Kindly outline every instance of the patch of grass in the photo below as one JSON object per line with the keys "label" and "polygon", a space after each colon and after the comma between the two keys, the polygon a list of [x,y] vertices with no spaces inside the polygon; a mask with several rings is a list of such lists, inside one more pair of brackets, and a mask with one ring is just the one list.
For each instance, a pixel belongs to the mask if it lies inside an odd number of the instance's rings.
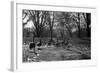
{"label": "patch of grass", "polygon": [[[51,47],[52,46],[48,47],[42,48],[38,51],[39,55],[39,56],[36,57],[34,61],[33,59],[31,62],[35,62],[50,61],[58,61],[73,60],[80,60],[87,59],[91,59],[91,53],[90,44],[89,46],[86,42],[88,42],[83,40],[77,39],[79,40],[74,39],[77,41],[73,41],[73,38],[70,43],[73,45],[69,47],[66,46],[68,45],[63,45],[56,47],[57,46]],[[28,59],[30,57],[34,57],[34,53],[30,53],[29,50],[29,45],[23,45],[23,62],[29,62]],[[78,43],[81,42],[83,43]],[[86,43],[87,45],[84,44]],[[46,40],[45,38],[44,40]],[[43,40],[42,41],[43,43]]]}

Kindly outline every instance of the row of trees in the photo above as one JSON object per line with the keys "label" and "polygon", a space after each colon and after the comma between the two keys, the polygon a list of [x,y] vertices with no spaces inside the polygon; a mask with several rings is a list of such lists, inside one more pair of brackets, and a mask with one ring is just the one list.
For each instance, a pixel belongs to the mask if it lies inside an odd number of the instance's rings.
{"label": "row of trees", "polygon": [[[27,29],[25,28],[24,28],[25,26],[26,25],[27,25],[29,21],[32,21],[33,25],[34,26],[30,28],[34,30],[32,31],[33,35],[33,38],[37,37],[41,37],[45,36],[41,33],[46,32],[43,30],[49,29],[50,33],[50,37],[51,41],[53,37],[53,33],[56,29],[57,32],[55,33],[59,33],[64,40],[64,37],[67,35],[67,36],[69,35],[71,37],[74,35],[72,34],[75,29],[78,33],[78,37],[81,38],[81,31],[82,29],[86,29],[86,36],[89,37],[90,37],[91,23],[91,14],[89,13],[71,12],[60,12],[54,11],[56,12],[52,11],[47,11],[31,10],[23,10],[23,21],[25,20],[27,21],[23,22],[23,28],[24,29]],[[69,34],[65,34],[68,32]],[[34,42],[34,39],[33,40]]]}

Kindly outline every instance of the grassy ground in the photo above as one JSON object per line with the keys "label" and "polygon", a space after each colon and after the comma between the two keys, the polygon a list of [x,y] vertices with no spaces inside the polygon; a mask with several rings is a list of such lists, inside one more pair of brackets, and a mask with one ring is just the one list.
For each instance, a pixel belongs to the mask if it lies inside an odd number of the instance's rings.
{"label": "grassy ground", "polygon": [[72,60],[80,60],[91,59],[91,52],[90,45],[90,41],[86,40],[75,39],[71,39],[70,42],[71,45],[69,47],[66,45],[60,46],[58,47],[53,45],[51,46],[47,46],[45,45],[41,46],[41,50],[37,50],[37,51],[39,55],[40,56],[37,56],[32,52],[29,51],[29,45],[28,44],[24,45],[23,46],[23,62],[34,62],[49,61],[57,61]]}

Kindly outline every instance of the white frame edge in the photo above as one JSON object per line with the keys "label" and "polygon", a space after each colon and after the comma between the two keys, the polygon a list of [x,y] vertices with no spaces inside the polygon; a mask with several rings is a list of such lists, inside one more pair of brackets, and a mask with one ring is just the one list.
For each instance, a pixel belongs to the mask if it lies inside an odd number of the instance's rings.
{"label": "white frame edge", "polygon": [[16,35],[17,32],[16,29],[17,31],[16,26],[17,26],[16,21],[16,2],[12,1],[11,2],[11,71],[13,71],[17,70],[17,59],[16,61],[17,57],[16,53],[17,54],[16,52],[17,46],[16,43],[17,45],[16,40],[17,40]]}
{"label": "white frame edge", "polygon": [[[16,23],[17,18],[16,20],[17,16],[16,13],[17,15],[16,11],[17,7],[17,3],[22,4],[24,3],[31,4],[33,3],[32,2],[21,2],[17,1],[19,2],[15,1],[12,1],[11,4],[11,70],[13,71],[17,71],[18,69],[17,56],[17,21]],[[81,8],[86,8],[97,9],[94,7],[84,7],[70,6],[65,6],[53,5],[49,5],[50,6],[55,6],[64,7],[68,7]],[[43,5],[48,6],[48,5],[42,4],[34,4],[33,2],[34,5]],[[95,66],[97,63],[96,61]],[[92,29],[91,28],[91,30],[92,30]]]}

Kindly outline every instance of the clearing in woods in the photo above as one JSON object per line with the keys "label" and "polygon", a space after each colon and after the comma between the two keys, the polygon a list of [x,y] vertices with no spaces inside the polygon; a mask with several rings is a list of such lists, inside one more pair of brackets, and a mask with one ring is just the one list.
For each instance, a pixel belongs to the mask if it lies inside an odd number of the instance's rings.
{"label": "clearing in woods", "polygon": [[37,50],[37,53],[40,55],[36,56],[33,52],[29,52],[29,45],[25,44],[27,45],[23,45],[23,62],[34,62],[49,61],[57,61],[72,60],[78,60],[91,59],[91,54],[90,50],[91,52],[90,46],[90,42],[87,40],[73,39],[71,40],[70,41],[70,45],[68,46],[69,45],[58,46],[52,45],[50,46],[44,45],[40,47],[39,48],[41,49]]}

